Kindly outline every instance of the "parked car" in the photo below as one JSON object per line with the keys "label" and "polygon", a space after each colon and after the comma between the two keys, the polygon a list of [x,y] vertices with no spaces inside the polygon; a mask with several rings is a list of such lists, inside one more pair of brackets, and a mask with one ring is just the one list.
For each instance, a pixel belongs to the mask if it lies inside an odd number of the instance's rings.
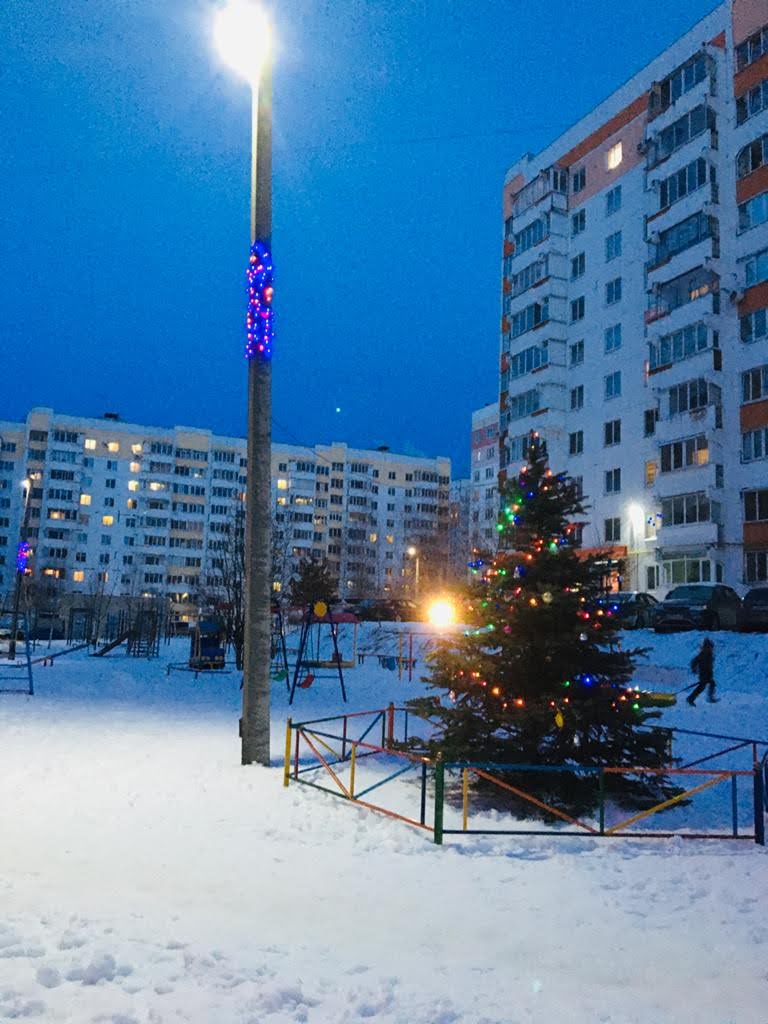
{"label": "parked car", "polygon": [[651,595],[643,592],[629,591],[622,591],[609,594],[601,602],[601,606],[615,617],[624,629],[648,628],[654,625],[656,613],[659,606],[658,600]]}
{"label": "parked car", "polygon": [[750,589],[742,601],[742,628],[746,630],[768,631],[768,587]]}
{"label": "parked car", "polygon": [[720,584],[687,584],[673,588],[658,607],[655,624],[656,632],[692,629],[709,629],[716,630],[721,628],[740,629],[742,617],[742,603],[737,593],[730,587]]}

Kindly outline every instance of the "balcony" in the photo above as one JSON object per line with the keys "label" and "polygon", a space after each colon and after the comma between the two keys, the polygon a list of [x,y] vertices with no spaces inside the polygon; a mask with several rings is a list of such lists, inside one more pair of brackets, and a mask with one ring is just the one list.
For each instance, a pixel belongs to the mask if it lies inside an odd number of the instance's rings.
{"label": "balcony", "polygon": [[668,282],[683,276],[695,268],[702,267],[715,276],[721,276],[720,251],[719,237],[712,233],[703,235],[683,248],[666,248],[663,242],[657,243],[653,235],[649,240],[653,254],[646,265],[649,287],[661,287]]}
{"label": "balcony", "polygon": [[655,496],[658,502],[665,498],[671,497],[684,491],[689,492],[703,492],[716,501],[722,496],[722,489],[716,488],[716,464],[722,460],[722,447],[718,444],[710,444],[709,455],[709,462],[703,465],[658,474],[655,480],[654,487]]}
{"label": "balcony", "polygon": [[[655,435],[659,444],[665,443],[676,440],[682,437],[703,433],[710,435],[711,432],[722,428],[722,409],[718,399],[718,404],[713,404],[700,408],[667,416],[657,422]],[[662,410],[666,410],[667,404],[665,396]],[[710,384],[711,388],[719,393],[719,388]]]}
{"label": "balcony", "polygon": [[657,546],[667,552],[671,549],[702,548],[717,546],[720,542],[720,532],[721,528],[717,523],[709,521],[682,525],[662,526],[658,529],[656,541]]}
{"label": "balcony", "polygon": [[568,172],[557,168],[552,167],[541,172],[515,195],[512,204],[512,217],[518,218],[534,206],[538,206],[546,199],[550,200],[550,208],[567,209]]}

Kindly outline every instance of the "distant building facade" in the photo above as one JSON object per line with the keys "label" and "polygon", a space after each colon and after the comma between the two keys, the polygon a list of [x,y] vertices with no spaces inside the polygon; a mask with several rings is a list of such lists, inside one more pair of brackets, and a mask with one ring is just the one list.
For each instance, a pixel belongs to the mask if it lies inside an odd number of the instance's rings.
{"label": "distant building facade", "polygon": [[499,402],[493,402],[472,413],[471,456],[471,482],[469,538],[470,553],[482,552],[492,554],[497,550],[497,526],[499,506],[498,482],[500,461],[499,452]]}
{"label": "distant building facade", "polygon": [[449,494],[449,556],[450,576],[452,582],[466,582],[468,575],[468,563],[471,557],[470,532],[470,509],[472,484],[470,479],[452,481]]}
{"label": "distant building facade", "polygon": [[[124,422],[112,414],[99,419],[74,417],[37,407],[23,423],[0,422],[0,595],[12,589],[18,541],[22,534],[31,546],[29,568],[33,578],[62,593],[87,592],[98,587],[116,596],[159,595],[170,599],[174,616],[182,621],[194,616],[200,595],[214,591],[234,531],[242,528],[247,466],[245,440],[187,427],[164,428]],[[272,490],[274,510],[275,585],[284,587],[303,558],[325,558],[338,579],[341,596],[413,593],[417,551],[423,580],[447,573],[451,460],[400,455],[386,450],[358,450],[338,442],[312,447],[276,444],[272,448]],[[24,481],[29,481],[26,509]]]}

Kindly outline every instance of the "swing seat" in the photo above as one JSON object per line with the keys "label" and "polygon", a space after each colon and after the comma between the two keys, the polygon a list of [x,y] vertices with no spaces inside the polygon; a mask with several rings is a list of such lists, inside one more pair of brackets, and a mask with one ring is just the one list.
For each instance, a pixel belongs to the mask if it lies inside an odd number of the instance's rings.
{"label": "swing seat", "polygon": [[306,677],[298,684],[301,689],[307,689],[311,686],[315,679],[315,677],[312,673],[308,673]]}
{"label": "swing seat", "polygon": [[284,670],[280,670],[273,674],[273,679],[279,682],[284,681],[287,677],[288,673]]}

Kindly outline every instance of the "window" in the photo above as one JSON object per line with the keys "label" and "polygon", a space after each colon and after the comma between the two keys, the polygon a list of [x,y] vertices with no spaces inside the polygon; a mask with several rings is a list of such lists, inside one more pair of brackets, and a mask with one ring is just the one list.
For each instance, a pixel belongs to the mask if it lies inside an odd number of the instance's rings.
{"label": "window", "polygon": [[618,445],[621,441],[621,420],[617,419],[604,423],[604,447]]}
{"label": "window", "polygon": [[703,105],[699,105],[662,131],[656,140],[656,151],[657,159],[663,159],[705,131],[708,127],[714,127],[714,115]]}
{"label": "window", "polygon": [[582,364],[584,360],[584,340],[582,339],[570,345],[570,365],[574,366]]}
{"label": "window", "polygon": [[604,475],[604,489],[606,494],[612,494],[621,492],[621,467],[607,470]]}
{"label": "window", "polygon": [[97,446],[96,440],[92,438],[86,438],[84,441],[84,448],[87,450],[95,450]]}
{"label": "window", "polygon": [[586,226],[586,211],[583,207],[582,209],[573,214],[571,218],[571,234],[573,238],[584,231]]}
{"label": "window", "polygon": [[621,141],[609,148],[606,154],[606,166],[607,170],[614,170],[621,165],[623,158],[623,146]]}
{"label": "window", "polygon": [[741,124],[751,117],[759,113],[768,107],[768,77],[736,100],[737,118],[737,124]]}
{"label": "window", "polygon": [[673,103],[705,79],[707,74],[707,66],[705,54],[700,52],[684,64],[669,76],[661,83],[657,96],[658,112],[665,110]]}
{"label": "window", "polygon": [[[663,567],[665,579],[668,584],[677,584],[707,582],[711,581],[711,563],[708,559],[688,558],[681,558],[663,562]],[[720,568],[718,564],[716,570]]]}
{"label": "window", "polygon": [[91,495],[87,494],[80,494],[79,504],[82,506],[87,506],[91,505],[92,501]]}
{"label": "window", "polygon": [[74,570],[73,573],[73,582],[84,582],[85,574],[83,570]]}
{"label": "window", "polygon": [[621,371],[616,371],[604,377],[604,396],[607,401],[621,396]]}
{"label": "window", "polygon": [[516,354],[510,358],[509,377],[515,379],[548,364],[548,347],[546,341],[541,345],[528,348]]}
{"label": "window", "polygon": [[735,51],[737,71],[741,71],[750,64],[755,62],[759,57],[768,52],[768,25],[751,36],[737,47]]}
{"label": "window", "polygon": [[719,508],[717,503],[711,503],[706,493],[700,493],[685,494],[662,499],[662,523],[664,527],[690,524],[699,522],[716,521],[719,516]]}
{"label": "window", "polygon": [[661,474],[689,468],[708,465],[709,459],[708,438],[702,434],[661,445]]}
{"label": "window", "polygon": [[745,283],[747,287],[760,283],[768,279],[768,249],[765,249],[748,258],[745,262]]}
{"label": "window", "polygon": [[765,337],[768,332],[768,309],[762,308],[740,318],[740,335],[742,342],[751,343]]}
{"label": "window", "polygon": [[764,582],[768,581],[768,551],[745,551],[745,582],[751,583]]}
{"label": "window", "polygon": [[645,487],[652,487],[655,483],[657,472],[657,464],[653,459],[645,462]]}
{"label": "window", "polygon": [[534,221],[521,231],[514,235],[514,240],[515,254],[518,255],[538,244],[549,234],[549,219],[547,215]]}
{"label": "window", "polygon": [[578,410],[583,408],[584,404],[584,385],[580,385],[570,390],[570,406],[571,410]]}
{"label": "window", "polygon": [[572,179],[572,193],[577,194],[584,190],[586,186],[586,169],[584,166],[573,172]]}
{"label": "window", "polygon": [[105,480],[105,488],[110,489],[116,489],[116,480],[113,478],[109,478]]}
{"label": "window", "polygon": [[622,277],[618,277],[606,283],[605,290],[605,298],[606,304],[614,304],[620,301],[622,296]]}
{"label": "window", "polygon": [[768,192],[764,192],[739,205],[738,209],[739,213],[739,231],[745,231],[755,227],[768,221]]}
{"label": "window", "polygon": [[621,324],[615,324],[606,329],[604,333],[604,352],[609,353],[618,350],[622,344],[622,328]]}
{"label": "window", "polygon": [[511,293],[514,298],[523,293],[543,279],[548,276],[548,260],[546,256],[530,264],[518,273],[513,275],[511,281]]}
{"label": "window", "polygon": [[659,209],[665,209],[705,185],[707,178],[707,165],[704,158],[698,158],[662,181],[659,190]]}
{"label": "window", "polygon": [[615,543],[621,541],[621,521],[620,517],[612,517],[604,520],[604,535],[606,543]]}
{"label": "window", "polygon": [[537,390],[534,389],[509,399],[509,416],[510,420],[518,419],[531,414],[539,409],[539,395]]}
{"label": "window", "polygon": [[576,280],[585,274],[585,253],[582,252],[571,259],[571,280]]}
{"label": "window", "polygon": [[709,399],[709,391],[707,381],[702,378],[688,381],[669,389],[669,415],[673,416],[681,413],[693,411],[706,407]]}
{"label": "window", "polygon": [[549,318],[548,307],[548,300],[546,299],[541,303],[535,303],[513,315],[511,322],[511,334],[512,338],[516,338],[538,326]]}
{"label": "window", "polygon": [[617,231],[608,236],[605,241],[605,258],[606,262],[610,262],[620,256],[622,251],[622,231]]}
{"label": "window", "polygon": [[742,402],[747,402],[756,401],[768,397],[768,365],[763,365],[742,373]]}
{"label": "window", "polygon": [[621,185],[617,185],[606,193],[606,208],[605,210],[606,216],[610,216],[619,210],[622,204],[622,192]]}
{"label": "window", "polygon": [[673,226],[661,233],[659,242],[656,246],[652,265],[657,265],[672,257],[713,236],[713,227],[717,222],[712,218],[700,211],[678,224]]}
{"label": "window", "polygon": [[745,463],[768,458],[768,428],[763,427],[758,429],[748,431],[742,434],[741,460]]}
{"label": "window", "polygon": [[583,431],[580,430],[569,434],[569,455],[575,455],[583,453]]}
{"label": "window", "polygon": [[768,490],[763,489],[761,490],[748,491],[744,493],[744,521],[749,522],[768,521]]}
{"label": "window", "polygon": [[584,295],[571,301],[571,323],[576,322],[584,318],[585,312],[585,300]]}
{"label": "window", "polygon": [[109,441],[106,446],[109,452],[114,453],[119,452],[120,448],[119,442],[115,441]]}
{"label": "window", "polygon": [[664,336],[649,345],[651,370],[664,366],[668,366],[688,358],[707,348],[709,340],[707,328],[704,322],[686,326],[680,330]]}
{"label": "window", "polygon": [[768,135],[764,135],[754,140],[740,150],[738,154],[736,163],[737,179],[741,179],[747,176],[765,164],[768,160]]}

